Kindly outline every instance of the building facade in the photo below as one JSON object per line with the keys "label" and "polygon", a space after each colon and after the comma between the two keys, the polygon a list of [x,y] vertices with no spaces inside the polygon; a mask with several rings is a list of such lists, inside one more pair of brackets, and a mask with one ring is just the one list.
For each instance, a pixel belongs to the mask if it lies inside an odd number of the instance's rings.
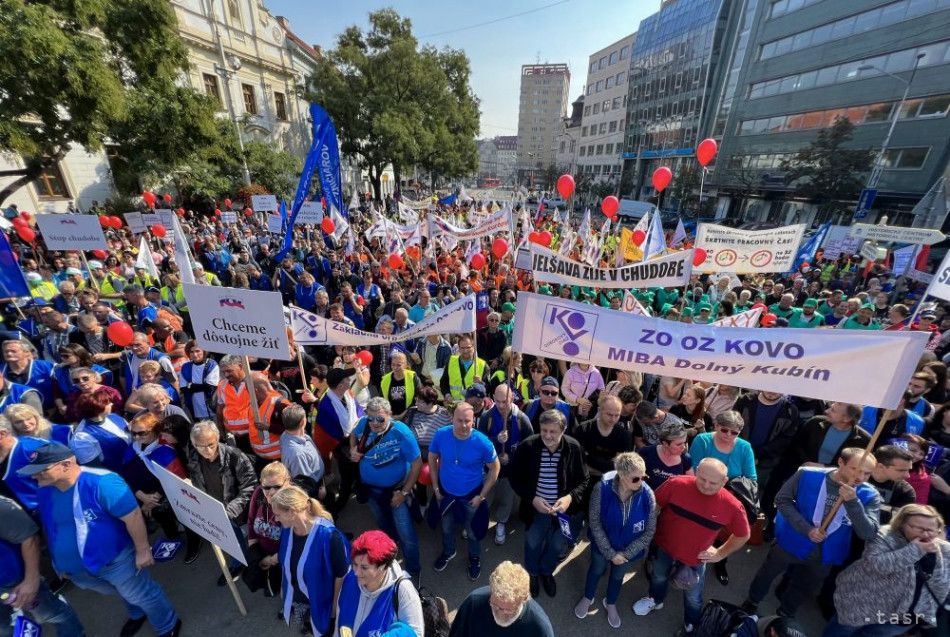
{"label": "building facade", "polygon": [[590,55],[588,63],[580,134],[577,140],[576,171],[589,174],[594,181],[609,182],[619,182],[623,163],[623,149],[626,130],[626,119],[628,96],[628,75],[630,67],[630,57],[636,37],[633,33]]}
{"label": "building facade", "polygon": [[[87,210],[97,204],[103,204],[114,195],[113,177],[106,151],[88,152],[79,145],[72,145],[61,161],[44,171],[40,178],[13,192],[3,203],[4,208],[14,206],[20,211],[47,213],[65,212],[72,206],[79,210]],[[21,169],[26,166],[20,156],[9,154],[0,154],[0,170],[12,170]],[[0,188],[13,182],[18,176],[0,177]]]}
{"label": "building facade", "polygon": [[[848,118],[855,126],[850,148],[880,149],[896,115],[898,119],[885,154],[876,200],[867,221],[888,214],[891,223],[910,223],[905,215],[947,168],[950,152],[950,0],[866,0],[859,3],[821,2],[814,0],[744,0],[745,18],[739,30],[746,43],[735,55],[734,99],[722,102],[715,131],[721,148],[711,178],[719,215],[785,223],[825,221],[817,206],[798,195],[781,168],[782,162],[815,140],[818,131],[831,126],[837,117]],[[906,88],[908,98],[897,111]],[[848,213],[834,221],[851,221]]]}
{"label": "building facade", "polygon": [[571,112],[569,116],[562,118],[555,140],[556,151],[555,156],[555,164],[559,170],[572,174],[578,170],[577,160],[585,99],[582,93],[571,105]]}
{"label": "building facade", "polygon": [[566,115],[570,85],[570,70],[566,64],[537,64],[522,66],[519,106],[517,162],[518,179],[520,183],[533,183],[544,169],[555,162],[555,138],[562,118]]}

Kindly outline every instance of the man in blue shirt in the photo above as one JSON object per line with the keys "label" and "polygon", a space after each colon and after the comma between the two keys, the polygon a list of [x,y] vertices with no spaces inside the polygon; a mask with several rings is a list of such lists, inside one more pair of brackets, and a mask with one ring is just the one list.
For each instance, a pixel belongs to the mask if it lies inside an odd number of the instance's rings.
{"label": "man in blue shirt", "polygon": [[421,453],[414,434],[404,423],[392,420],[391,405],[384,397],[374,397],[368,401],[365,416],[359,421],[351,434],[351,459],[359,464],[363,495],[367,500],[379,527],[395,540],[400,542],[406,561],[407,570],[413,578],[418,578],[421,572],[418,540],[408,502],[422,467]]}
{"label": "man in blue shirt", "polygon": [[81,467],[71,449],[59,443],[50,442],[35,451],[29,464],[18,470],[18,474],[33,477],[41,487],[38,493],[40,519],[48,541],[48,547],[56,573],[70,579],[78,586],[105,594],[117,594],[125,601],[129,617],[119,633],[123,637],[135,635],[148,618],[158,637],[178,637],[182,624],[166,595],[145,569],[154,563],[143,516],[130,489],[118,475],[108,471]]}
{"label": "man in blue shirt", "polygon": [[[474,582],[480,575],[480,540],[487,529],[487,498],[498,478],[500,471],[500,462],[492,442],[482,433],[474,430],[474,409],[468,402],[461,402],[455,407],[452,425],[440,428],[434,435],[429,448],[429,462],[433,490],[441,519],[443,549],[433,566],[440,573],[455,556],[455,534],[457,524],[463,524],[467,533],[469,558],[469,578]],[[478,522],[473,524],[477,514]]]}

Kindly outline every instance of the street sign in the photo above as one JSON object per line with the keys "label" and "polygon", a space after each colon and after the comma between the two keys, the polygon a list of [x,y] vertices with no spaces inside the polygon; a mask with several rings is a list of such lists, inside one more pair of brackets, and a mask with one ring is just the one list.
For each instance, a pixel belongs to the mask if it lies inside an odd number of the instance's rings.
{"label": "street sign", "polygon": [[861,193],[858,200],[854,217],[854,219],[862,219],[866,218],[879,190],[868,188],[864,188]]}
{"label": "street sign", "polygon": [[863,239],[914,244],[932,245],[944,240],[945,236],[940,230],[934,229],[879,225],[858,223],[851,226],[850,236]]}

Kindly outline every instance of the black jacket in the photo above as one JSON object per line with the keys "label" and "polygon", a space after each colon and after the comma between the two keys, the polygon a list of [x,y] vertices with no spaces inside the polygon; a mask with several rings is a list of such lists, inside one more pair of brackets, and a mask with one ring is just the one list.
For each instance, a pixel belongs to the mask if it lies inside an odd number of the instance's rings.
{"label": "black jacket", "polygon": [[[795,437],[787,455],[789,467],[793,465],[795,469],[805,462],[818,462],[818,455],[827,431],[832,426],[825,416],[816,416],[805,423]],[[831,462],[832,466],[836,465],[841,450],[848,447],[866,448],[871,434],[854,424],[848,436],[836,452]]]}
{"label": "black jacket", "polygon": [[[523,441],[516,449],[509,478],[512,488],[520,496],[520,515],[527,525],[537,512],[532,504],[539,481],[541,454],[545,446],[539,434],[535,434]],[[558,497],[571,494],[572,502],[567,512],[569,514],[585,509],[584,497],[586,492],[589,475],[584,459],[583,450],[578,442],[572,437],[565,435],[562,440],[560,457],[558,467]]]}
{"label": "black jacket", "polygon": [[[217,463],[222,482],[224,496],[223,503],[229,517],[236,522],[241,521],[245,518],[250,497],[258,483],[257,476],[252,463],[244,453],[238,449],[220,442]],[[206,486],[200,463],[200,455],[190,444],[187,451],[188,455],[188,472],[194,486],[206,492]]]}
{"label": "black jacket", "polygon": [[[786,395],[780,400],[776,419],[769,431],[767,440],[762,448],[754,451],[757,467],[762,469],[773,468],[779,464],[790,445],[800,426],[798,409]],[[748,441],[755,422],[756,407],[758,403],[758,392],[751,392],[738,397],[733,409],[741,415],[745,424],[740,436]]]}

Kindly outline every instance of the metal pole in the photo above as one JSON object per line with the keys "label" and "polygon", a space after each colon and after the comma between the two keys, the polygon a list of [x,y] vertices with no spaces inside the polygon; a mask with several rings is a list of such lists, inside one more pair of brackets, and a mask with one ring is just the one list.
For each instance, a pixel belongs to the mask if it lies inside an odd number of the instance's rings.
{"label": "metal pole", "polygon": [[[889,128],[884,139],[879,153],[865,187],[871,189],[876,188],[882,175],[884,167],[884,157],[904,105],[908,97],[911,86],[922,56],[919,54],[915,61],[915,64],[908,80],[906,80],[906,86],[901,99],[890,122]],[[898,79],[903,79],[896,76],[892,76]]]}

